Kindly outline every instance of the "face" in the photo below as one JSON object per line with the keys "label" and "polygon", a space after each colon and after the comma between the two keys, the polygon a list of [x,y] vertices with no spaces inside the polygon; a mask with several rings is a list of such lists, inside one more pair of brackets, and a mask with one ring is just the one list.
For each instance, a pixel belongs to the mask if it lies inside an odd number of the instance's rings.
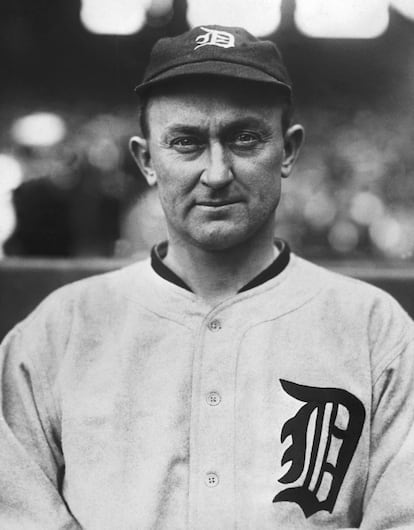
{"label": "face", "polygon": [[157,184],[161,203],[165,213],[170,241],[194,245],[209,250],[225,250],[239,245],[253,237],[273,237],[274,214],[280,198],[281,176],[288,176],[296,157],[302,136],[302,128],[293,128],[283,135],[281,126],[282,108],[274,99],[247,84],[243,87],[233,81],[188,82],[166,92],[152,95],[147,108],[148,139],[131,138],[131,149],[149,183]]}

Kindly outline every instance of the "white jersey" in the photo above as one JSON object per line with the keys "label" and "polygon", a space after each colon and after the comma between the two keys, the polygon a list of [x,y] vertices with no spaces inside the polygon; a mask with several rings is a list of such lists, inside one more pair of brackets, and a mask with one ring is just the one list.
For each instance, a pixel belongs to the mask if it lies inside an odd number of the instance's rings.
{"label": "white jersey", "polygon": [[331,528],[362,528],[368,530],[414,528],[414,330],[412,321],[395,300],[375,287],[325,271],[293,255],[287,267],[277,276],[214,307],[156,274],[147,260],[114,272],[81,281],[56,291],[8,335],[2,346],[1,364],[2,420],[0,424],[0,529],[173,530],[257,530]]}

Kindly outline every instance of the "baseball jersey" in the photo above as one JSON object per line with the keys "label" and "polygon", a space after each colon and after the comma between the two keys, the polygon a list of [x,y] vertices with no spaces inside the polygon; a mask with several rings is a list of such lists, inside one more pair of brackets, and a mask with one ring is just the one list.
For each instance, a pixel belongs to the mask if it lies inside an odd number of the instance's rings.
{"label": "baseball jersey", "polygon": [[1,529],[174,530],[271,530],[359,528],[369,530],[414,528],[414,333],[412,321],[393,298],[373,286],[337,275],[293,255],[278,275],[213,307],[187,290],[156,274],[148,260],[61,288],[46,299],[27,319],[12,330],[3,342],[1,355],[0,490],[0,525]]}

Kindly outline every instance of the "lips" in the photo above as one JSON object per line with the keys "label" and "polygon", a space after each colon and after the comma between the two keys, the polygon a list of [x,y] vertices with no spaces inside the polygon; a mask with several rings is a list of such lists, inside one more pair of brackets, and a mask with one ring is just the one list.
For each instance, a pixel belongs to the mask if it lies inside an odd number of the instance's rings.
{"label": "lips", "polygon": [[234,204],[240,202],[239,200],[235,199],[228,199],[224,200],[213,200],[197,201],[196,205],[202,206],[213,207],[220,207],[229,205]]}

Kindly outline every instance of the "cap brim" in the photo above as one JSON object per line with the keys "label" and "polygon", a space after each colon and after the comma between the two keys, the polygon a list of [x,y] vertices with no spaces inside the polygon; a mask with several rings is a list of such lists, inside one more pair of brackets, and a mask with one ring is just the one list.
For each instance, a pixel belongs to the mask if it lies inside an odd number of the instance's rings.
{"label": "cap brim", "polygon": [[291,86],[283,81],[279,80],[265,72],[251,66],[227,62],[210,60],[197,63],[190,63],[171,68],[141,83],[135,88],[135,92],[140,95],[147,91],[151,87],[176,78],[195,76],[201,76],[224,77],[242,80],[272,84],[290,92],[291,92]]}

